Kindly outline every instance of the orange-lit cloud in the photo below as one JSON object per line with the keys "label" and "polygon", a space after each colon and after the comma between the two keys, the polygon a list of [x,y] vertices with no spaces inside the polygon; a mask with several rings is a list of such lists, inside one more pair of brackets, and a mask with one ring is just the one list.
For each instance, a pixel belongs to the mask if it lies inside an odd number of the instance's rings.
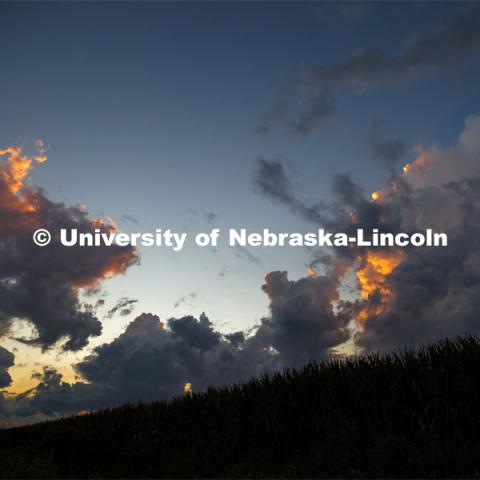
{"label": "orange-lit cloud", "polygon": [[53,202],[41,190],[34,187],[28,179],[34,165],[47,161],[45,143],[41,140],[36,141],[36,154],[28,155],[21,147],[12,146],[0,150],[0,265],[0,333],[5,334],[14,318],[25,319],[33,325],[38,336],[24,341],[48,348],[61,339],[67,339],[64,349],[77,350],[88,344],[88,337],[101,334],[101,324],[91,310],[84,310],[79,301],[79,289],[98,285],[102,281],[124,272],[132,265],[139,261],[135,247],[118,247],[66,248],[53,241],[48,247],[40,248],[32,242],[32,234],[38,228],[48,228],[55,240],[62,228],[74,228],[79,231],[92,233],[96,228],[107,234],[118,229],[112,219],[90,219],[86,209]]}
{"label": "orange-lit cloud", "polygon": [[41,146],[37,156],[30,156],[24,153],[21,147],[12,146],[5,149],[0,149],[0,180],[2,184],[1,201],[2,206],[25,212],[35,212],[38,206],[32,196],[21,191],[26,179],[32,169],[35,162],[40,163],[46,162],[47,158],[43,149],[43,141],[40,145],[37,140],[37,144]]}
{"label": "orange-lit cloud", "polygon": [[373,304],[369,304],[358,313],[357,321],[362,327],[368,317],[372,315],[378,315],[387,308],[393,297],[393,292],[391,287],[388,282],[388,276],[399,266],[406,256],[405,252],[400,249],[391,249],[389,250],[368,250],[365,255],[359,257],[358,262],[358,267],[356,271],[356,276],[360,290],[360,294],[363,299],[368,299],[373,293],[378,293],[379,297]]}

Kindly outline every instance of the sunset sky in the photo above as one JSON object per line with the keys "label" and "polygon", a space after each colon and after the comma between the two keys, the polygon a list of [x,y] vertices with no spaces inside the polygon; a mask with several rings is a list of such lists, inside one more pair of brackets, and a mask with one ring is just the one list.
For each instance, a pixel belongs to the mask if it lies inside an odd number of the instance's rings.
{"label": "sunset sky", "polygon": [[[0,11],[1,46],[0,247],[0,426],[12,425],[133,400],[149,400],[181,395],[187,381],[194,390],[241,380],[260,373],[330,356],[337,351],[351,353],[371,349],[387,350],[469,331],[477,332],[480,283],[480,9],[478,4],[441,2],[177,2],[1,2]],[[54,245],[39,250],[30,239],[34,229],[44,225],[54,230],[74,224],[89,232],[99,217],[107,223],[101,228],[145,232],[168,228],[191,235],[214,228],[298,232],[359,227],[412,231],[428,227],[450,233],[449,248],[396,251],[334,251],[300,248],[200,248],[190,244],[177,254],[163,248],[64,250]],[[11,175],[23,154],[32,159],[18,191],[12,190]],[[48,156],[42,164],[33,157]]]}

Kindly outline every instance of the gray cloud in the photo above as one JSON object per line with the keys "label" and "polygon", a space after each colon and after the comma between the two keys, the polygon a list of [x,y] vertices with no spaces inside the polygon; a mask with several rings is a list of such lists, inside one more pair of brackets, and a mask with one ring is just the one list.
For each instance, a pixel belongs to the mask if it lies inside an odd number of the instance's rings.
{"label": "gray cloud", "polygon": [[271,346],[278,351],[283,366],[300,366],[313,359],[318,360],[326,357],[332,348],[339,346],[349,338],[347,327],[350,318],[342,313],[335,313],[333,305],[338,298],[339,276],[332,271],[329,275],[303,278],[297,281],[288,281],[287,272],[274,271],[267,274],[262,289],[270,298],[271,317],[263,320],[264,326],[268,326],[269,335]]}
{"label": "gray cloud", "polygon": [[9,367],[13,366],[14,362],[14,355],[10,352],[4,348],[0,346],[0,388],[7,387],[11,382],[11,378],[8,372]]}
{"label": "gray cloud", "polygon": [[[355,337],[356,345],[366,349],[389,350],[407,345],[412,346],[446,336],[480,332],[476,316],[479,304],[480,277],[477,273],[480,266],[480,155],[480,115],[467,117],[465,129],[455,144],[447,148],[433,147],[419,151],[417,159],[407,167],[407,171],[393,176],[389,185],[379,192],[377,201],[373,201],[346,175],[337,175],[333,181],[334,201],[323,207],[320,215],[305,215],[313,209],[299,200],[281,164],[276,161],[261,160],[255,181],[261,193],[276,203],[280,203],[305,220],[325,227],[332,231],[351,232],[360,227],[368,231],[375,227],[384,232],[401,232],[412,233],[429,228],[448,234],[449,245],[440,249],[407,247],[398,252],[399,265],[387,274],[376,274],[374,258],[379,265],[394,249],[335,249],[328,258],[330,268],[346,263],[355,275],[361,270],[371,283],[364,299],[340,303],[337,310],[350,318],[363,318],[363,329]],[[320,255],[312,261],[315,265],[326,260],[325,256]]]}
{"label": "gray cloud", "polygon": [[438,249],[425,248],[407,249],[403,262],[388,276],[386,286],[390,289],[392,299],[387,308],[379,314],[369,316],[365,324],[365,332],[357,337],[358,344],[369,349],[389,349],[405,345],[413,345],[441,337],[480,331],[476,313],[479,307],[480,277],[477,272],[480,265],[480,168],[478,162],[480,151],[480,116],[474,116],[467,119],[465,128],[456,144],[444,149],[434,147],[421,153],[404,177],[410,188],[402,190],[389,189],[385,194],[382,203],[398,210],[403,228],[413,230],[428,227],[448,233],[449,247]]}
{"label": "gray cloud", "polygon": [[306,221],[326,220],[329,227],[353,228],[378,226],[386,231],[404,230],[408,233],[428,226],[449,233],[449,247],[440,249],[405,248],[398,267],[382,278],[382,285],[372,289],[366,297],[347,301],[340,298],[341,282],[350,267],[356,273],[368,264],[369,254],[383,254],[386,250],[354,249],[350,256],[336,249],[325,274],[289,281],[287,272],[275,271],[267,274],[262,290],[268,295],[270,312],[251,333],[241,332],[222,335],[203,313],[198,320],[192,316],[169,319],[164,325],[156,315],[144,314],[137,317],[119,337],[94,349],[93,353],[74,367],[87,383],[65,384],[58,373],[49,369],[44,371],[36,388],[14,398],[4,398],[0,404],[4,417],[28,417],[33,414],[54,415],[109,406],[130,401],[161,399],[181,394],[183,383],[192,382],[194,390],[236,382],[270,371],[328,357],[334,349],[350,338],[349,322],[365,313],[363,329],[355,335],[354,342],[360,348],[386,350],[436,339],[442,336],[480,331],[476,317],[480,298],[480,175],[478,159],[480,152],[480,116],[467,118],[465,129],[456,144],[444,149],[436,147],[422,151],[407,173],[398,174],[375,202],[366,199],[365,194],[348,175],[335,176],[333,183],[334,200],[315,216],[304,214],[312,209],[299,200],[280,162],[259,159],[256,182],[261,193],[290,209]]}
{"label": "gray cloud", "polygon": [[35,337],[18,339],[26,343],[48,348],[60,340],[66,340],[63,349],[68,350],[78,350],[87,345],[89,337],[99,335],[103,327],[94,314],[91,306],[83,306],[79,299],[79,288],[94,288],[105,278],[122,272],[139,260],[133,247],[95,247],[89,248],[63,247],[56,241],[42,248],[35,245],[31,237],[36,228],[48,228],[56,240],[61,228],[93,233],[97,229],[108,234],[115,227],[89,217],[85,209],[52,202],[43,191],[32,186],[22,185],[23,177],[18,175],[18,169],[34,161],[19,150],[13,148],[3,152],[0,162],[0,221],[2,227],[0,234],[0,335],[7,335],[14,318],[26,319],[35,329]]}
{"label": "gray cloud", "polygon": [[[275,101],[256,130],[261,133],[265,133],[278,124],[284,124],[300,135],[307,135],[324,120],[329,118],[336,112],[335,99],[337,91],[358,94],[383,87],[391,87],[441,71],[450,72],[451,67],[461,64],[470,57],[478,54],[480,46],[480,7],[477,5],[469,6],[447,18],[442,25],[436,26],[427,31],[413,35],[404,42],[401,54],[396,58],[377,48],[366,48],[355,51],[350,59],[336,64],[326,65],[308,64],[288,83],[288,88],[283,91],[279,100]],[[300,103],[299,109],[293,108]]]}
{"label": "gray cloud", "polygon": [[155,315],[143,313],[133,320],[119,337],[94,349],[92,354],[74,366],[76,373],[89,383],[78,382],[72,385],[63,382],[61,373],[47,367],[36,377],[40,383],[34,389],[3,402],[5,418],[20,418],[38,414],[56,416],[83,410],[96,409],[128,402],[166,399],[182,394],[183,384],[191,382],[195,391],[201,391],[210,386],[219,386],[242,381],[288,366],[300,365],[309,360],[326,358],[330,351],[348,338],[347,317],[334,312],[333,305],[338,296],[336,292],[338,276],[333,275],[304,278],[297,281],[288,280],[287,272],[272,272],[267,275],[263,289],[270,299],[271,316],[264,318],[250,335],[240,331],[224,335],[217,330],[204,313],[197,319],[192,316],[169,319],[165,324]]}
{"label": "gray cloud", "polygon": [[[406,248],[397,267],[387,274],[363,297],[356,300],[342,300],[339,293],[345,273],[350,269],[355,273],[369,265],[369,255],[384,255],[388,250],[354,249],[349,253],[339,249],[331,253],[327,273],[289,281],[287,272],[277,271],[267,273],[262,290],[268,295],[270,312],[253,331],[222,335],[204,313],[198,318],[191,316],[169,319],[164,325],[155,314],[143,314],[137,317],[119,337],[94,349],[93,353],[74,367],[87,383],[65,384],[57,371],[45,369],[35,389],[12,399],[3,398],[0,404],[4,416],[26,416],[40,412],[45,415],[56,415],[131,401],[161,399],[181,394],[183,383],[192,382],[194,390],[241,381],[255,375],[289,366],[298,366],[309,360],[327,358],[334,349],[350,338],[349,321],[365,314],[363,327],[354,338],[356,345],[365,349],[390,349],[437,339],[442,336],[480,331],[476,317],[480,295],[480,169],[480,115],[466,119],[466,126],[457,143],[447,148],[434,147],[422,151],[406,172],[395,176],[376,201],[371,201],[348,175],[337,175],[333,182],[334,200],[329,204],[312,207],[299,199],[290,179],[280,162],[258,159],[255,186],[261,194],[286,207],[307,221],[345,232],[359,227],[411,233],[427,226],[449,233],[449,247],[440,249]],[[9,354],[0,366],[5,372],[11,362]]]}
{"label": "gray cloud", "polygon": [[128,223],[132,223],[133,224],[138,225],[139,223],[137,219],[131,215],[127,214],[123,214],[121,218],[124,222]]}
{"label": "gray cloud", "polygon": [[280,125],[283,119],[287,117],[290,107],[290,102],[289,98],[293,93],[289,93],[288,97],[277,100],[272,104],[267,112],[264,116],[260,124],[255,128],[255,132],[259,134],[266,134],[274,127]]}
{"label": "gray cloud", "polygon": [[93,353],[75,367],[88,383],[76,383],[72,385],[63,382],[61,374],[50,368],[45,368],[37,387],[6,402],[5,407],[8,416],[25,417],[39,412],[55,416],[86,409],[93,409],[141,400],[145,401],[163,399],[182,394],[184,384],[189,381],[197,391],[206,389],[209,385],[219,385],[244,380],[276,367],[276,359],[266,350],[257,337],[246,339],[238,334],[223,336],[215,330],[207,317],[202,314],[198,320],[190,316],[168,320],[168,329],[155,314],[142,314],[129,324],[125,332],[110,343],[95,348]]}
{"label": "gray cloud", "polygon": [[126,316],[132,313],[134,309],[134,305],[139,301],[136,299],[130,299],[127,297],[121,297],[118,301],[105,315],[106,318],[112,318],[118,312],[120,316]]}
{"label": "gray cloud", "polygon": [[370,157],[373,161],[389,169],[391,169],[396,166],[401,160],[405,158],[407,147],[405,140],[401,139],[389,139],[383,140],[380,136],[381,131],[387,122],[380,120],[379,121],[373,122],[369,130],[369,138],[368,149]]}
{"label": "gray cloud", "polygon": [[277,160],[269,160],[259,156],[256,162],[256,169],[254,174],[253,185],[255,190],[260,194],[268,198],[275,203],[282,204],[288,207],[292,213],[299,215],[307,221],[318,223],[326,223],[327,219],[322,215],[323,205],[321,204],[309,206],[296,197],[291,180],[287,174],[281,162]]}
{"label": "gray cloud", "polygon": [[192,292],[187,295],[182,296],[177,299],[174,304],[174,308],[178,308],[181,305],[185,303],[187,303],[187,301],[196,299],[198,295],[198,293],[196,292]]}
{"label": "gray cloud", "polygon": [[[273,202],[285,206],[294,214],[306,221],[336,232],[354,233],[359,225],[363,226],[365,229],[382,228],[392,231],[399,231],[398,219],[395,215],[395,211],[391,211],[386,207],[382,207],[366,199],[363,190],[353,182],[350,176],[346,174],[338,174],[333,177],[332,184],[332,189],[335,200],[331,203],[319,202],[310,205],[300,199],[294,189],[290,178],[287,174],[281,162],[277,160],[269,160],[261,157],[257,159],[253,183],[256,191]],[[344,254],[348,254],[349,250],[340,248],[336,250]],[[352,223],[351,212],[355,212],[356,220]]]}

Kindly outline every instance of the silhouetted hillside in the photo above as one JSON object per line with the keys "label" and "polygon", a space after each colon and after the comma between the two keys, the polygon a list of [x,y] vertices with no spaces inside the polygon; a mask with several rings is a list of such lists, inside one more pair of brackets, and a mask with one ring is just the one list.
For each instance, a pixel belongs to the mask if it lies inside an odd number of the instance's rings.
{"label": "silhouetted hillside", "polygon": [[22,428],[0,431],[0,474],[3,478],[20,477],[60,477],[64,478],[105,477],[167,477],[171,478],[200,477],[468,477],[479,477],[480,470],[480,340],[471,336],[453,341],[445,341],[421,349],[383,357],[376,356],[307,366],[300,371],[289,371],[243,384],[148,405],[134,405]]}

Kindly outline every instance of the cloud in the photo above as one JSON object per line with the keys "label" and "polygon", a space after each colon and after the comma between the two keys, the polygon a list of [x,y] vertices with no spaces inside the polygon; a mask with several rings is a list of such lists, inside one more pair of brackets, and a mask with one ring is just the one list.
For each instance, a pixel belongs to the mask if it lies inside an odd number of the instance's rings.
{"label": "cloud", "polygon": [[307,221],[318,223],[324,223],[326,221],[321,212],[322,208],[322,204],[308,206],[298,198],[295,194],[291,180],[287,174],[281,162],[275,159],[271,160],[259,157],[256,162],[256,169],[254,174],[253,183],[254,189],[260,194],[270,199],[275,203],[282,204],[288,207],[292,213],[299,215]]}
{"label": "cloud", "polygon": [[259,125],[255,129],[256,134],[267,134],[274,127],[280,125],[282,121],[288,114],[290,107],[291,102],[289,98],[292,94],[290,91],[280,99],[277,99],[270,107],[268,111],[267,111]]}
{"label": "cloud", "polygon": [[396,209],[402,226],[407,231],[429,227],[448,233],[449,246],[441,249],[422,248],[406,250],[404,259],[388,277],[386,283],[391,297],[385,309],[378,314],[367,318],[364,332],[356,339],[360,345],[369,348],[391,349],[401,345],[413,345],[440,337],[480,331],[476,317],[479,305],[480,277],[477,272],[480,265],[480,168],[478,161],[480,153],[480,115],[467,117],[464,130],[455,144],[447,148],[433,147],[426,149],[418,149],[419,154],[415,161],[406,166],[399,179],[405,184],[406,188],[396,188],[394,184],[380,192],[379,204],[383,208]]}
{"label": "cloud", "polygon": [[183,296],[182,296],[176,300],[174,304],[174,308],[177,308],[181,305],[185,303],[189,300],[193,300],[197,298],[198,294],[197,292],[192,292],[187,295]]}
{"label": "cloud", "polygon": [[198,318],[189,315],[179,318],[171,318],[162,323],[157,315],[144,313],[135,318],[118,338],[95,348],[92,353],[73,367],[82,380],[71,385],[62,381],[62,374],[51,368],[45,368],[38,378],[39,386],[4,402],[4,418],[17,419],[37,414],[57,416],[78,411],[94,409],[130,402],[166,399],[183,394],[184,383],[192,383],[194,391],[201,391],[211,386],[220,386],[238,382],[289,366],[300,365],[309,360],[326,358],[330,351],[348,338],[347,318],[334,312],[334,303],[338,297],[336,289],[339,276],[313,276],[293,281],[288,279],[287,272],[272,272],[267,275],[262,288],[270,300],[271,315],[262,319],[261,323],[249,334],[240,330],[223,336],[204,313]]}
{"label": "cloud", "polygon": [[[404,231],[409,234],[428,227],[449,233],[449,246],[439,249],[431,248],[379,249],[369,248],[335,249],[332,253],[322,275],[311,270],[306,277],[293,281],[284,270],[267,273],[262,289],[269,299],[269,312],[251,332],[221,333],[204,313],[198,318],[189,315],[162,321],[156,315],[144,313],[133,320],[119,337],[98,347],[74,368],[82,380],[71,385],[63,382],[60,373],[45,369],[36,388],[14,398],[3,398],[0,404],[4,417],[27,417],[35,413],[58,415],[79,410],[89,410],[131,401],[162,399],[182,394],[184,383],[192,383],[194,391],[240,381],[282,368],[301,365],[311,359],[319,360],[330,356],[349,339],[360,349],[388,350],[467,332],[480,333],[476,314],[480,306],[480,172],[480,115],[466,118],[465,128],[456,143],[449,147],[417,148],[417,158],[371,199],[348,175],[338,175],[332,180],[333,200],[321,209],[301,201],[281,163],[275,160],[259,159],[254,183],[259,192],[309,222],[347,233],[361,226],[367,230],[376,227],[389,232]],[[348,276],[356,282],[356,297],[342,298],[342,284]],[[0,368],[6,371],[12,357],[6,354]],[[352,320],[358,324],[353,337],[350,327]]]}
{"label": "cloud", "polygon": [[264,325],[268,326],[271,345],[279,354],[283,366],[300,366],[311,360],[317,360],[324,359],[329,354],[331,349],[345,342],[350,337],[347,328],[349,320],[348,316],[334,312],[334,302],[339,299],[338,291],[340,276],[332,271],[329,275],[308,277],[295,281],[288,280],[287,272],[274,271],[266,275],[262,290],[269,296],[271,317],[263,320]]}
{"label": "cloud", "polygon": [[64,350],[78,350],[87,345],[89,337],[99,335],[103,327],[94,314],[91,306],[83,306],[79,299],[79,289],[97,286],[105,279],[124,272],[139,260],[133,247],[97,247],[89,248],[63,247],[56,241],[42,248],[35,245],[31,237],[36,228],[48,228],[55,240],[61,228],[75,228],[79,231],[92,233],[97,229],[107,234],[117,228],[113,223],[89,217],[85,208],[70,206],[49,200],[44,191],[26,182],[33,164],[46,162],[45,151],[42,146],[37,156],[28,156],[18,146],[0,150],[0,222],[2,226],[0,234],[0,334],[7,335],[14,318],[26,319],[35,329],[35,337],[18,339],[26,343],[40,346],[45,349],[64,339]]}
{"label": "cloud", "polygon": [[138,220],[134,217],[128,214],[123,214],[121,218],[123,221],[127,223],[131,223],[137,225],[139,224]]}
{"label": "cloud", "polygon": [[[336,94],[344,92],[358,94],[385,87],[392,87],[421,78],[436,72],[450,73],[452,68],[465,62],[468,58],[478,54],[480,46],[480,6],[474,5],[462,9],[447,18],[443,24],[435,26],[427,31],[413,35],[405,40],[398,57],[394,57],[377,48],[365,48],[355,51],[349,59],[335,64],[310,64],[303,67],[301,71],[286,83],[279,100],[275,101],[257,128],[258,133],[267,133],[275,126],[283,123],[296,133],[302,135],[307,135],[322,122],[336,113]],[[301,105],[297,110],[296,105]]]}
{"label": "cloud", "polygon": [[[72,385],[62,382],[62,374],[52,367],[43,367],[43,372],[37,378],[41,381],[35,388],[9,399],[4,404],[6,413],[5,418],[13,418],[17,421],[23,417],[29,417],[33,420],[32,416],[39,415],[38,420],[42,421],[53,417],[60,416],[67,412],[73,413],[78,411],[73,401],[73,392],[75,389]],[[78,392],[80,392],[83,385],[79,385]]]}
{"label": "cloud", "polygon": [[5,402],[6,417],[27,417],[37,413],[56,416],[77,411],[93,409],[141,400],[146,401],[171,398],[182,394],[184,383],[191,382],[195,391],[203,390],[212,385],[222,385],[244,380],[275,368],[275,357],[259,343],[259,338],[246,339],[241,332],[224,336],[214,329],[209,319],[203,313],[198,320],[191,316],[168,320],[166,325],[155,315],[143,313],[130,323],[124,333],[112,341],[95,348],[93,353],[75,366],[76,370],[88,383],[78,382],[72,385],[64,382],[60,373],[50,368],[45,368],[38,386]]}
{"label": "cloud", "polygon": [[[255,191],[275,203],[285,206],[293,213],[305,221],[332,231],[344,232],[348,234],[355,232],[356,228],[360,225],[367,229],[382,227],[388,228],[392,231],[398,229],[397,221],[393,215],[388,215],[385,207],[383,219],[380,219],[381,210],[378,205],[365,198],[363,190],[354,183],[348,174],[338,174],[333,177],[332,186],[334,202],[330,204],[320,201],[311,205],[302,201],[294,190],[292,182],[280,161],[274,159],[270,160],[261,157],[257,159],[253,183]],[[340,248],[336,251],[348,255],[349,250]],[[352,221],[351,213],[355,211],[355,222]]]}
{"label": "cloud", "polygon": [[405,158],[407,148],[405,140],[401,139],[394,139],[382,140],[380,137],[380,133],[386,122],[380,119],[379,121],[373,122],[369,130],[369,141],[368,148],[371,160],[389,169],[391,169],[399,164],[398,163]]}
{"label": "cloud", "polygon": [[118,311],[121,316],[126,316],[132,313],[134,309],[133,305],[139,302],[137,299],[130,299],[126,297],[121,297],[118,301],[105,315],[106,318],[112,318]]}
{"label": "cloud", "polygon": [[[410,234],[430,228],[448,234],[449,245],[441,248],[342,248],[331,251],[327,266],[335,272],[338,265],[344,265],[343,274],[352,275],[357,285],[358,300],[340,300],[335,311],[357,321],[359,331],[355,336],[355,344],[363,349],[389,350],[405,346],[413,346],[445,336],[480,332],[476,316],[479,307],[480,277],[477,273],[480,266],[480,121],[480,114],[466,118],[464,129],[456,143],[446,148],[435,146],[429,148],[417,147],[417,158],[410,164],[405,165],[402,172],[393,176],[389,185],[375,193],[373,201],[348,175],[337,175],[333,180],[334,201],[324,204],[321,213],[310,214],[318,210],[299,200],[280,162],[260,159],[255,182],[261,194],[275,202],[283,205],[303,219],[336,232],[353,233],[358,227],[370,232],[373,228],[392,233],[404,232]],[[320,256],[313,263],[322,262],[326,257]]]}
{"label": "cloud", "polygon": [[0,388],[6,387],[10,385],[12,379],[7,371],[9,367],[13,366],[14,362],[14,355],[10,352],[4,348],[0,346]]}

